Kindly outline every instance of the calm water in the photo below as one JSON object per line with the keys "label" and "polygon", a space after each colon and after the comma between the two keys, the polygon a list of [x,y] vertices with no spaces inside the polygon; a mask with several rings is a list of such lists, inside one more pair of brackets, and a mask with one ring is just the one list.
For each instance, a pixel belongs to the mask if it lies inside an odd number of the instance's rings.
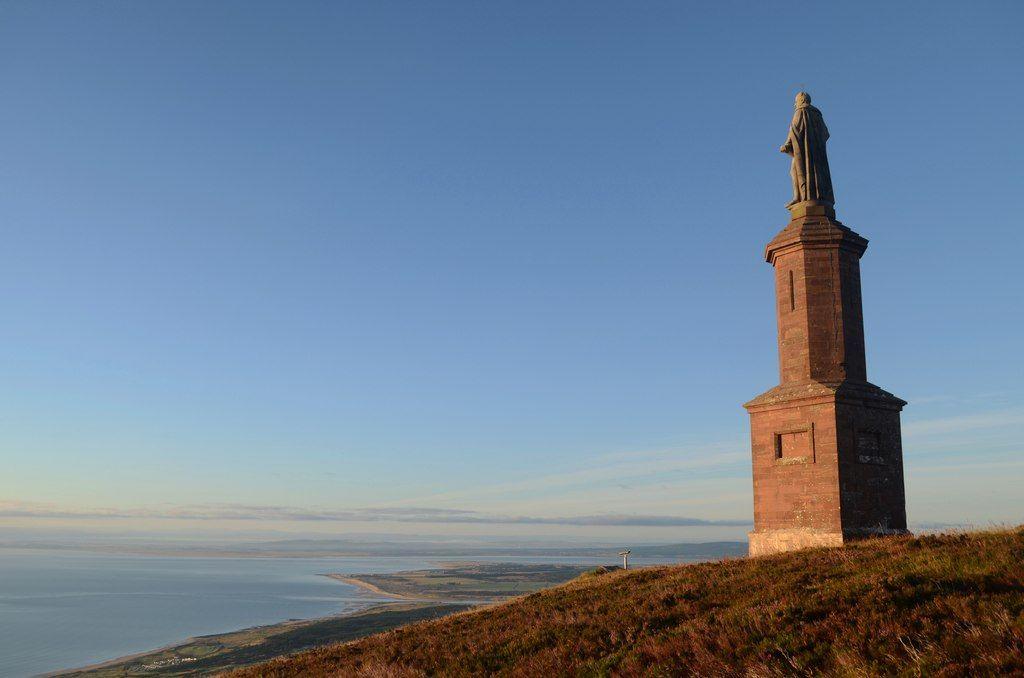
{"label": "calm water", "polygon": [[317,575],[328,572],[382,572],[425,567],[424,559],[394,558],[263,559],[146,557],[0,549],[0,677],[19,677],[88,664],[169,644],[191,636],[222,632],[295,618],[310,618],[359,609],[377,600],[352,586]]}
{"label": "calm water", "polygon": [[[379,599],[355,587],[317,575],[329,572],[352,573],[388,572],[433,567],[438,559],[412,558],[304,558],[286,559],[153,557],[91,554],[78,552],[14,550],[0,549],[0,676],[16,678],[89,664],[170,644],[192,636],[224,632],[296,618],[310,618],[363,608]],[[571,562],[597,564],[594,559],[501,558],[487,560],[526,562]]]}

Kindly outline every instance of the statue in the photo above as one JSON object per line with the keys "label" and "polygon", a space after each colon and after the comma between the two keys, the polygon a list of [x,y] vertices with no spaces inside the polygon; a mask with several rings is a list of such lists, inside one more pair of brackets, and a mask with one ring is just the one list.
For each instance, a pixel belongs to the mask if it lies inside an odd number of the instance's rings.
{"label": "statue", "polygon": [[819,109],[811,105],[811,97],[805,92],[801,92],[796,95],[795,112],[790,127],[787,140],[780,150],[793,158],[791,167],[794,195],[786,207],[791,207],[803,201],[819,201],[834,205],[834,197],[826,151],[826,143],[829,137],[829,133]]}

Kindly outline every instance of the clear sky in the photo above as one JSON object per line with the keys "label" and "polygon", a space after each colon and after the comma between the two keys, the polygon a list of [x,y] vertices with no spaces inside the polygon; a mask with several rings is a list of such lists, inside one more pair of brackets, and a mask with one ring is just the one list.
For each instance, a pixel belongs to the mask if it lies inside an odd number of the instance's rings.
{"label": "clear sky", "polygon": [[[869,379],[911,402],[904,412],[909,517],[913,524],[1024,521],[1024,292],[1020,200],[1024,185],[1024,5],[1018,2],[801,3],[246,2],[5,2],[0,5],[0,446],[0,526],[276,529],[297,531],[629,535],[671,540],[742,534],[751,518],[748,418],[740,404],[777,383],[772,274],[761,249],[788,219],[789,159],[780,153],[797,89],[809,90],[833,132],[829,147],[839,218],[872,241],[862,262]],[[659,526],[614,526],[607,513]],[[687,528],[689,518],[728,524]]]}

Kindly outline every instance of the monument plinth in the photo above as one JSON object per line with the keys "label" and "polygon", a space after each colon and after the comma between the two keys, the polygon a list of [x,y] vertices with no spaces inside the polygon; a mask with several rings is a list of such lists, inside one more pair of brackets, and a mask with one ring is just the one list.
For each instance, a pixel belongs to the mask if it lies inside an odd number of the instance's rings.
{"label": "monument plinth", "polygon": [[[774,266],[781,384],[745,404],[751,418],[755,528],[750,534],[750,556],[813,546],[837,546],[857,538],[906,532],[905,501],[899,412],[906,402],[867,381],[859,263],[869,241],[835,219],[831,182],[824,149],[829,134],[817,109],[801,114],[800,107],[810,108],[810,98],[801,93],[787,144],[781,149],[794,156],[794,200],[788,205],[792,220],[766,246],[765,259]],[[813,133],[794,131],[801,119],[818,128]],[[803,177],[816,177],[811,190]]]}

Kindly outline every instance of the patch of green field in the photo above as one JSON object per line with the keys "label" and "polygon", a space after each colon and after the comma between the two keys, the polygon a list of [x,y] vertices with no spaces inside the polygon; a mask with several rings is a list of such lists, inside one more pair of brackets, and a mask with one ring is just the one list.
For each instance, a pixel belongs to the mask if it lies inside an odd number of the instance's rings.
{"label": "patch of green field", "polygon": [[581,566],[532,564],[492,563],[459,563],[436,569],[383,574],[347,575],[331,575],[341,579],[364,584],[391,595],[420,600],[468,601],[492,601],[531,593],[570,581],[589,569]]}

